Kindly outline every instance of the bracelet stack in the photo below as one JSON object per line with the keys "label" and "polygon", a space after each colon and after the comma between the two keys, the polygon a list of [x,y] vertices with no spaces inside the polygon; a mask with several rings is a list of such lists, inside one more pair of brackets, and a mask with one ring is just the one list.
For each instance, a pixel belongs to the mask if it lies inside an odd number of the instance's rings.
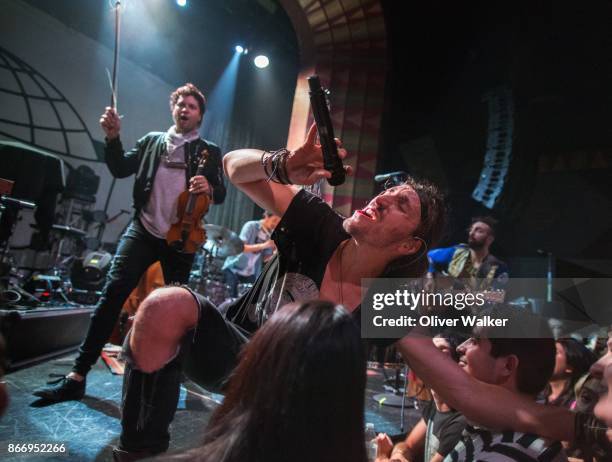
{"label": "bracelet stack", "polygon": [[267,177],[266,182],[272,181],[276,183],[288,185],[294,184],[289,179],[286,167],[287,159],[290,153],[290,151],[285,148],[275,151],[265,151],[262,153],[261,162],[265,173]]}

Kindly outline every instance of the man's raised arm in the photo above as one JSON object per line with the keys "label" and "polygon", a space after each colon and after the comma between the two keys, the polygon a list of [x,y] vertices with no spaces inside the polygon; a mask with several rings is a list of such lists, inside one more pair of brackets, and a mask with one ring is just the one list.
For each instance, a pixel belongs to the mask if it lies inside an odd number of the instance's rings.
{"label": "man's raised arm", "polygon": [[502,430],[509,429],[520,432],[536,434],[546,438],[563,441],[572,441],[574,437],[574,413],[562,408],[541,405],[510,392],[500,386],[492,385],[477,380],[467,374],[450,358],[436,349],[429,338],[412,332],[397,343],[399,350],[404,358],[419,377],[439,394],[449,406],[459,411],[469,420],[487,428]]}

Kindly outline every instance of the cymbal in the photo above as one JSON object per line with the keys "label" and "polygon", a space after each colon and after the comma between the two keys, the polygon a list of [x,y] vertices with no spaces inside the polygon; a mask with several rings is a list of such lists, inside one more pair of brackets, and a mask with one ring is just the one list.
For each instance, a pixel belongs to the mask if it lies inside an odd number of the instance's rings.
{"label": "cymbal", "polygon": [[57,224],[52,224],[52,230],[60,233],[64,235],[75,237],[82,237],[86,235],[86,231],[74,227]]}
{"label": "cymbal", "polygon": [[244,243],[235,232],[221,226],[212,224],[205,224],[204,228],[206,232],[206,241],[204,245],[204,248],[212,252],[217,257],[223,258],[239,254],[244,250]]}

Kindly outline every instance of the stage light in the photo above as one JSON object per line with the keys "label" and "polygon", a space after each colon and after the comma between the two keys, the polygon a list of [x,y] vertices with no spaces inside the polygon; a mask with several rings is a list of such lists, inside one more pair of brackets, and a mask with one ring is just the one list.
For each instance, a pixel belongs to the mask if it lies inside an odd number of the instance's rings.
{"label": "stage light", "polygon": [[187,0],[176,0],[177,5],[182,6],[180,7],[185,7],[187,3]]}
{"label": "stage light", "polygon": [[267,56],[263,55],[259,55],[255,57],[253,63],[254,61],[255,66],[261,69],[266,68],[269,64],[269,60]]}
{"label": "stage light", "polygon": [[244,53],[244,49],[241,45],[237,45],[236,47],[235,45],[235,50],[236,52],[241,54]]}

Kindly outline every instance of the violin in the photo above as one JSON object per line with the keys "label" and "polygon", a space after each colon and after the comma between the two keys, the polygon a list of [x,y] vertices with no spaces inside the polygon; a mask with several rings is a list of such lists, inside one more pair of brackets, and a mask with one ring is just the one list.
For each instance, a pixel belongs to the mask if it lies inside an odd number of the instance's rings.
{"label": "violin", "polygon": [[[191,193],[187,190],[179,195],[177,206],[177,213],[178,221],[172,225],[167,234],[166,239],[168,245],[179,252],[188,254],[195,253],[206,239],[206,233],[202,226],[202,219],[209,209],[211,199],[209,195]],[[200,161],[195,175],[203,175],[205,165],[209,155],[208,149],[203,149]]]}

